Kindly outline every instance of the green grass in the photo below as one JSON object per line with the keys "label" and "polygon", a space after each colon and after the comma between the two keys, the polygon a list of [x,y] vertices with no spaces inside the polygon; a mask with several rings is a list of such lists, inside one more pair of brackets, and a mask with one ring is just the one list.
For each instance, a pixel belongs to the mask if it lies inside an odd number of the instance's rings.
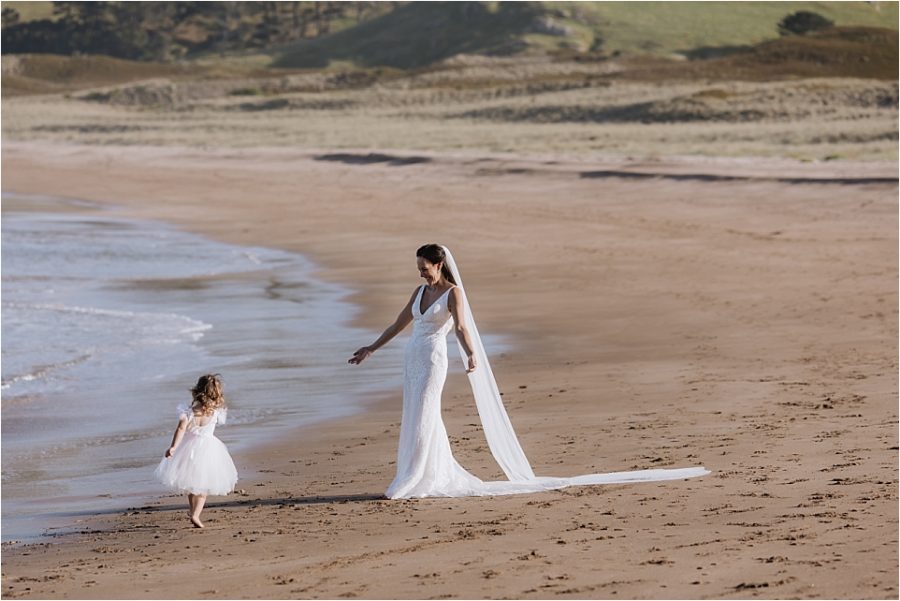
{"label": "green grass", "polygon": [[602,50],[608,53],[617,51],[628,54],[648,54],[663,55],[689,51],[697,49],[749,45],[780,37],[776,24],[787,15],[802,10],[816,12],[831,20],[838,26],[862,25],[897,29],[898,2],[722,2],[562,2],[543,4],[546,10],[561,14],[561,22],[565,23],[569,20],[588,21],[602,41]]}
{"label": "green grass", "polygon": [[533,18],[540,13],[539,7],[526,3],[504,2],[498,6],[474,2],[410,2],[383,16],[323,38],[295,43],[276,50],[276,59],[272,65],[278,67],[325,68],[334,60],[346,60],[360,66],[389,66],[403,68],[418,68],[463,53],[504,53],[522,49],[515,44],[528,30]]}
{"label": "green grass", "polygon": [[53,3],[50,1],[5,1],[0,4],[4,8],[11,8],[17,11],[20,16],[20,22],[24,22],[43,19],[53,19]]}
{"label": "green grass", "polygon": [[[688,54],[703,49],[744,47],[779,38],[776,24],[788,14],[801,10],[816,11],[841,26],[869,26],[897,28],[898,2],[544,2],[538,3],[414,2],[402,6],[381,17],[316,40],[306,41],[274,49],[274,66],[283,67],[324,68],[334,60],[347,61],[360,66],[422,67],[458,54],[512,54],[522,52],[586,51],[593,46],[608,54],[668,56],[679,53]],[[569,36],[546,35],[534,31],[533,24],[538,18],[546,18],[573,31]]]}
{"label": "green grass", "polygon": [[[605,54],[668,56],[673,54],[702,55],[704,50],[740,48],[779,38],[777,23],[788,14],[801,10],[814,11],[834,21],[837,26],[867,26],[897,28],[898,2],[760,2],[726,1],[700,2],[609,2],[410,2],[359,25],[350,17],[333,24],[333,33],[320,39],[306,40],[263,51],[234,54],[234,62],[260,67],[267,65],[285,68],[328,68],[339,64],[362,67],[389,66],[407,69],[425,67],[461,53],[499,55],[523,53],[547,53],[563,55],[598,50]],[[1,3],[19,11],[23,21],[52,17],[52,2],[10,2]],[[535,32],[534,22],[545,18],[572,31],[570,36],[556,36]],[[209,61],[213,57],[196,57]]]}

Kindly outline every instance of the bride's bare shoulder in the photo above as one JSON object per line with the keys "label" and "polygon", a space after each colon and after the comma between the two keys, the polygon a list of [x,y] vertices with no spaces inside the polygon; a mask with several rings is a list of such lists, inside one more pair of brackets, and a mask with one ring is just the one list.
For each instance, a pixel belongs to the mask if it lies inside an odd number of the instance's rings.
{"label": "bride's bare shoulder", "polygon": [[455,304],[462,301],[463,296],[462,295],[462,289],[458,286],[453,285],[450,289],[449,295],[451,304]]}

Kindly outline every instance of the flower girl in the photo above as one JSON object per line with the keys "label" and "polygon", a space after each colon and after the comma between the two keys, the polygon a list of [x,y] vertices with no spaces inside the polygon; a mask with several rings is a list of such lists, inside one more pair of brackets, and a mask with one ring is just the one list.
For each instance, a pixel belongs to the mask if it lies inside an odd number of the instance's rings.
{"label": "flower girl", "polygon": [[200,377],[196,385],[191,389],[193,400],[190,407],[183,405],[179,406],[179,422],[171,444],[155,472],[156,477],[166,486],[175,491],[186,492],[188,496],[190,520],[196,528],[204,528],[200,515],[208,495],[225,495],[232,491],[237,480],[237,471],[226,447],[214,434],[216,423],[225,423],[226,411],[220,376],[216,374],[208,374]]}

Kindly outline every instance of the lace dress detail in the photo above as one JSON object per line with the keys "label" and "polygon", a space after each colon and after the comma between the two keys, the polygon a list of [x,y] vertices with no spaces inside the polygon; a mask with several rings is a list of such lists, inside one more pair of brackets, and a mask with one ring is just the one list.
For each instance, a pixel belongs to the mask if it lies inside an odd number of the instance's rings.
{"label": "lace dress detail", "polygon": [[[498,495],[530,493],[581,485],[666,480],[694,477],[708,473],[704,468],[662,469],[587,475],[572,477],[534,477],[525,458],[525,475],[502,481],[483,481],[465,470],[453,457],[446,430],[441,417],[441,396],[447,373],[447,336],[452,329],[452,318],[448,305],[450,288],[422,313],[421,304],[424,289],[423,285],[415,298],[412,309],[413,329],[405,349],[403,403],[396,475],[385,494],[388,498],[449,497]],[[486,357],[479,351],[479,369],[489,369]],[[521,453],[517,441],[514,446]]]}
{"label": "lace dress detail", "polygon": [[422,285],[413,304],[413,329],[405,349],[403,407],[397,462],[397,475],[385,494],[390,498],[401,498],[435,496],[458,496],[472,490],[481,484],[480,480],[463,469],[453,458],[446,430],[441,417],[441,396],[447,373],[448,363],[446,338],[452,328],[452,321],[448,306],[449,290],[445,291],[425,312],[421,313]]}

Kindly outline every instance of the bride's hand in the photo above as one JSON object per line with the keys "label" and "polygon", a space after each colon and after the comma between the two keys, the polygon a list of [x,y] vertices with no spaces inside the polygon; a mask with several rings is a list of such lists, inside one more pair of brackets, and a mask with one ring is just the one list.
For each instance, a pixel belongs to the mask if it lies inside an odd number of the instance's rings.
{"label": "bride's hand", "polygon": [[468,366],[466,370],[467,373],[470,373],[476,370],[476,361],[474,355],[468,358]]}
{"label": "bride's hand", "polygon": [[371,355],[374,353],[369,347],[363,347],[358,349],[348,361],[348,363],[353,364],[360,364]]}

